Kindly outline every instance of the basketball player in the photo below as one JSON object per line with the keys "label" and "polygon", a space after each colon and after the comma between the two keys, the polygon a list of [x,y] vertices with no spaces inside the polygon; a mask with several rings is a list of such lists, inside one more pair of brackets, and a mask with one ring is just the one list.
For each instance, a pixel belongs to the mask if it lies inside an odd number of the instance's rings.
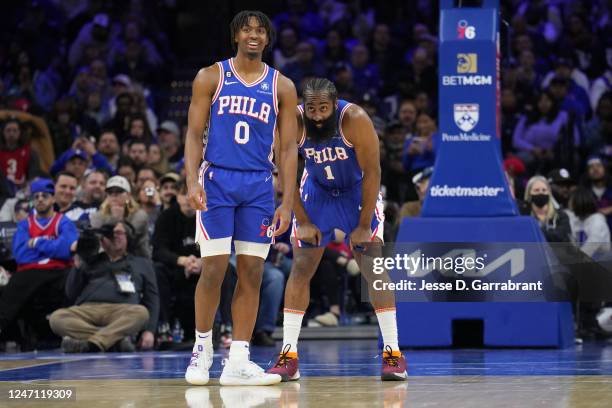
{"label": "basketball player", "polygon": [[[189,112],[185,156],[189,200],[194,209],[198,209],[196,235],[202,258],[202,270],[195,293],[196,339],[191,360],[184,377],[190,384],[201,385],[208,383],[213,354],[212,327],[220,296],[220,289],[228,264],[233,239],[237,260],[238,282],[233,296],[232,313],[234,326],[233,341],[220,380],[220,385],[268,385],[280,382],[280,375],[269,374],[249,360],[249,345],[257,314],[264,261],[268,253],[272,236],[283,233],[289,226],[295,183],[297,155],[295,136],[297,129],[295,113],[297,98],[294,84],[262,61],[262,53],[273,41],[273,28],[267,16],[259,11],[242,11],[233,18],[230,28],[236,56],[201,70],[193,81],[193,92]],[[280,135],[279,165],[285,189],[289,192],[275,212],[272,176],[274,139],[277,128]],[[203,134],[208,124],[208,138],[203,163],[198,170],[203,154]]]}
{"label": "basketball player", "polygon": [[[303,94],[305,104],[298,107],[298,149],[305,161],[300,191],[294,201],[293,240],[294,252],[293,263],[285,294],[283,349],[275,366],[267,372],[282,375],[284,381],[299,379],[297,342],[304,314],[309,302],[310,281],[317,269],[326,245],[333,239],[335,227],[348,234],[353,252],[358,261],[364,246],[371,241],[382,243],[384,217],[381,198],[379,194],[380,182],[379,142],[371,121],[363,109],[346,101],[337,99],[337,91],[333,83],[325,79],[315,78],[306,83]],[[370,297],[376,312],[384,343],[381,380],[403,380],[407,377],[405,360],[398,347],[397,328],[394,296],[392,292],[381,292],[370,289]],[[363,268],[362,272],[367,281],[371,281],[373,274],[371,268]],[[370,250],[381,251],[381,245],[374,245]]]}

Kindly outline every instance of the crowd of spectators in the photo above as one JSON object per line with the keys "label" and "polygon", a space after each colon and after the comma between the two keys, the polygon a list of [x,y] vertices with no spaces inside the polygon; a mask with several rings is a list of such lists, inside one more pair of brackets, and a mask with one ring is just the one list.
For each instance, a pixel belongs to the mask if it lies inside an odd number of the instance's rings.
{"label": "crowd of spectators", "polygon": [[[152,348],[151,334],[157,345],[193,337],[193,291],[202,267],[194,241],[195,215],[187,204],[182,171],[184,124],[166,119],[164,107],[174,62],[171,44],[163,28],[169,24],[153,5],[137,0],[110,9],[101,1],[33,1],[10,10],[14,19],[0,30],[7,40],[0,47],[0,224],[11,234],[20,234],[16,224],[34,213],[33,206],[52,198],[54,213],[64,216],[81,236],[92,233],[115,255],[104,261],[150,265],[154,280],[144,272],[137,290],[147,294],[141,308],[128,307],[135,320],[131,325],[105,321],[112,328],[106,334],[82,329],[85,302],[73,304],[92,283],[75,276],[80,270],[66,254],[55,253],[62,267],[38,276],[53,276],[56,289],[67,281],[70,297],[62,294],[31,312],[25,293],[18,303],[4,285],[0,303],[10,302],[15,310],[0,311],[0,336],[4,338],[15,318],[35,313],[46,316],[53,312],[50,329],[66,339],[65,348],[74,352],[129,348],[138,335],[141,348]],[[609,253],[612,211],[612,9],[606,0],[513,1],[502,1],[502,34],[501,143],[505,169],[522,213],[535,216],[549,241],[573,242],[592,258]],[[272,16],[279,38],[265,60],[294,81],[298,90],[307,78],[323,75],[336,83],[340,97],[361,105],[371,117],[379,137],[383,188],[386,204],[385,239],[392,241],[403,216],[419,216],[440,141],[438,130],[437,13],[428,2],[317,1],[288,0],[282,11]],[[338,241],[330,245],[313,283],[312,325],[337,326],[348,311],[365,311],[359,300],[358,268],[338,233]],[[256,343],[269,345],[282,303],[282,291],[291,266],[291,246],[287,236],[276,243],[265,265],[262,302],[256,328]],[[10,238],[4,242],[1,277],[22,274],[23,253],[35,253],[40,242],[31,236],[22,249],[11,255]],[[231,297],[236,270],[230,263],[223,298]],[[229,303],[223,299],[218,322],[230,328]],[[52,179],[52,188],[38,186],[33,190],[34,181]],[[117,297],[93,298],[99,303],[117,303]],[[124,248],[114,248],[121,240],[124,233],[128,238]]]}

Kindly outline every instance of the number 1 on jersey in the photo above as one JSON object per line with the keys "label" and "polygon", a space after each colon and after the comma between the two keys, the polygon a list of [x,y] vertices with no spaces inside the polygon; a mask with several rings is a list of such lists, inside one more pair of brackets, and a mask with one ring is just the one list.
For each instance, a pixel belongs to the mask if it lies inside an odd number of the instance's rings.
{"label": "number 1 on jersey", "polygon": [[236,123],[235,129],[235,133],[234,138],[237,143],[242,144],[246,144],[249,140],[249,131],[250,131],[248,123],[244,121],[240,121]]}
{"label": "number 1 on jersey", "polygon": [[331,166],[329,165],[327,165],[324,169],[326,173],[327,180],[333,180],[335,179],[333,175],[331,170]]}

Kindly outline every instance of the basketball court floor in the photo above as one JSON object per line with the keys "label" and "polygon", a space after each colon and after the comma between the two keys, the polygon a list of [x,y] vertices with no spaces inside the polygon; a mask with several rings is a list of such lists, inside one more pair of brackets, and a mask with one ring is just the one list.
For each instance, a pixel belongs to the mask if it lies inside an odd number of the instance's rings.
{"label": "basketball court floor", "polygon": [[[192,387],[184,382],[183,373],[190,356],[188,352],[117,353],[76,355],[49,352],[0,355],[0,406],[97,407],[229,407],[233,408],[262,407],[475,407],[612,407],[612,344],[587,344],[566,349],[512,349],[406,350],[410,379],[406,382],[382,382],[378,379],[380,360],[375,340],[306,340],[299,343],[301,381],[266,387],[219,387],[218,378],[222,369],[221,360],[228,350],[217,351],[212,369],[212,380],[208,386]],[[48,389],[72,387],[77,400],[59,400],[9,399],[11,389]],[[264,367],[268,365],[277,349],[253,347],[252,359]]]}

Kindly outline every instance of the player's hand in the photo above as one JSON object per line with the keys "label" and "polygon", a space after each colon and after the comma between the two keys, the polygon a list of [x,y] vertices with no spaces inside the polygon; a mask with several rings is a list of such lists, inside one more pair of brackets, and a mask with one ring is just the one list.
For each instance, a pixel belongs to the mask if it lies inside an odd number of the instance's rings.
{"label": "player's hand", "polygon": [[304,242],[308,243],[312,245],[319,246],[322,238],[321,233],[317,226],[311,223],[307,223],[303,224],[300,224],[297,230],[297,239]]}
{"label": "player's hand", "polygon": [[192,208],[196,210],[207,211],[207,207],[206,202],[207,198],[204,189],[201,184],[197,183],[189,184],[188,191],[188,199],[190,204]]}
{"label": "player's hand", "polygon": [[150,331],[144,331],[141,336],[140,342],[140,346],[141,350],[150,350],[153,348],[155,340],[154,337],[153,333]]}
{"label": "player's hand", "polygon": [[290,207],[284,205],[280,205],[275,211],[272,224],[271,225],[274,229],[274,237],[281,235],[286,232],[289,226],[291,219],[291,214],[292,212]]}
{"label": "player's hand", "polygon": [[372,239],[372,232],[370,227],[359,226],[353,230],[353,231],[350,235],[350,246],[352,250],[359,251],[363,251],[366,249],[365,244],[370,243]]}

